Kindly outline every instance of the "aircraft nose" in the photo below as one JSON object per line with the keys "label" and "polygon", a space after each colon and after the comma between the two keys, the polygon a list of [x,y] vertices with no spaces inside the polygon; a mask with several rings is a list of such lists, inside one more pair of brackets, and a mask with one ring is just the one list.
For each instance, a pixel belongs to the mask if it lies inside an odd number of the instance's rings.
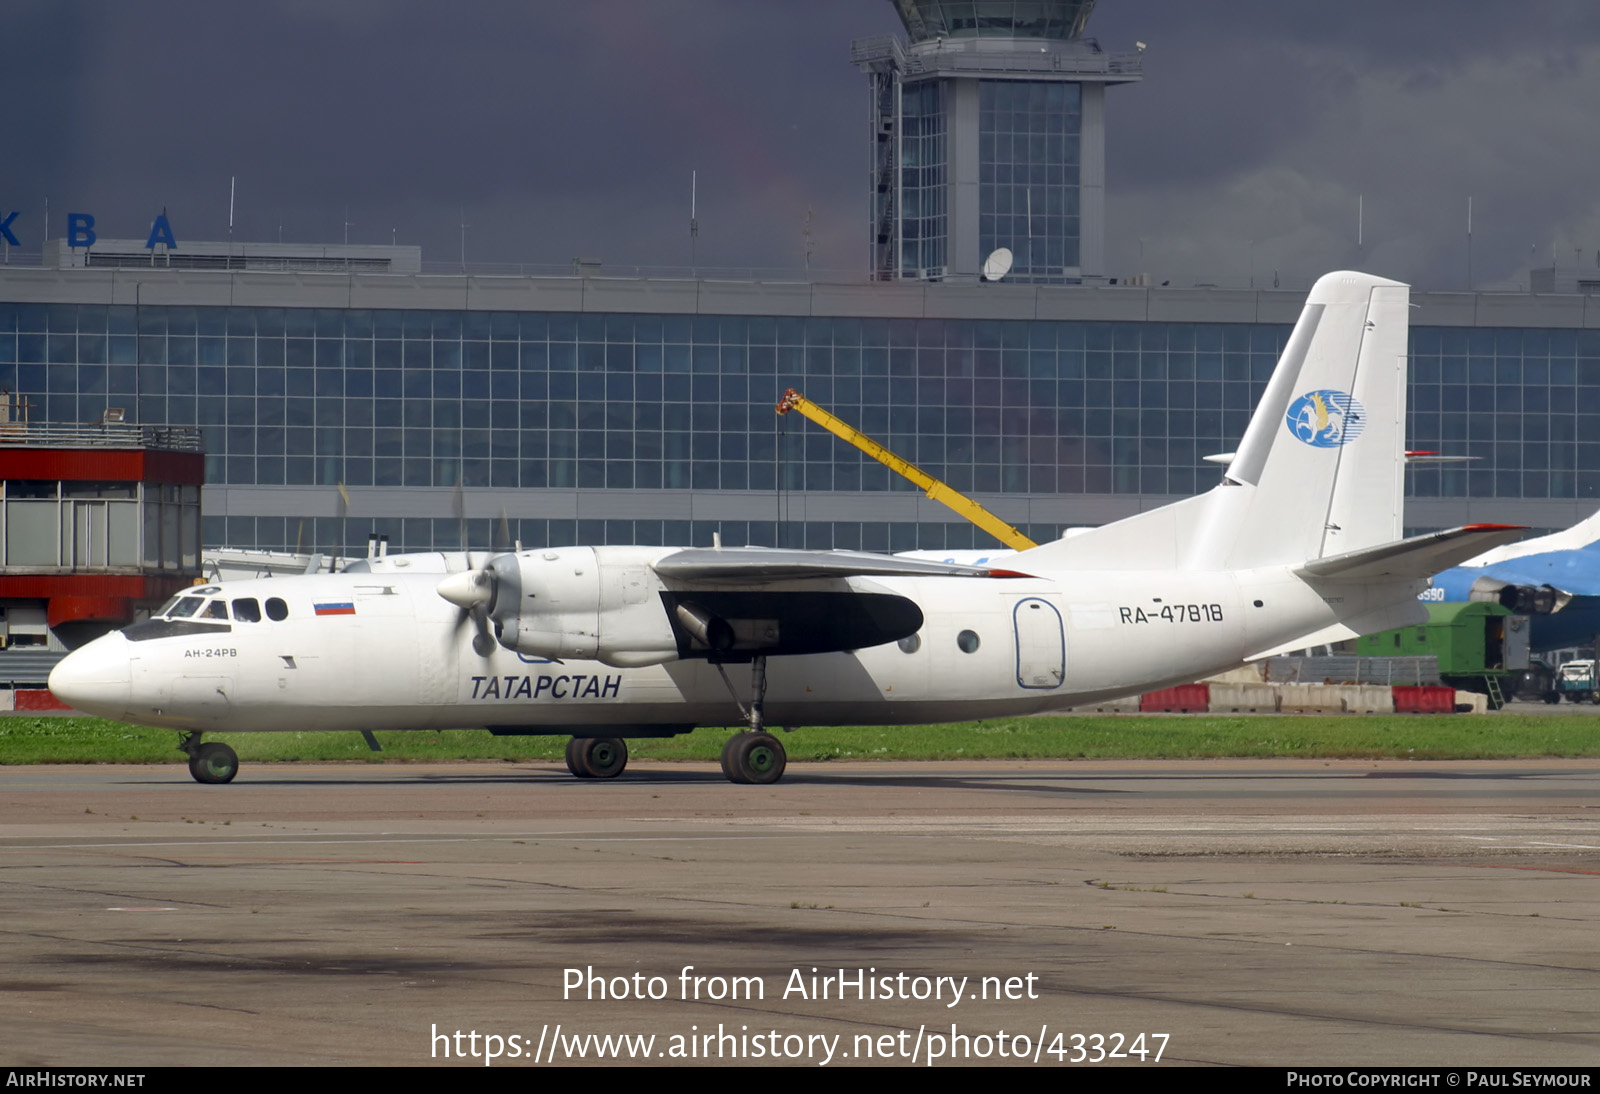
{"label": "aircraft nose", "polygon": [[97,639],[70,654],[55,666],[48,679],[48,687],[57,699],[76,710],[104,717],[124,718],[129,710],[131,687],[131,660],[127,640],[118,632]]}

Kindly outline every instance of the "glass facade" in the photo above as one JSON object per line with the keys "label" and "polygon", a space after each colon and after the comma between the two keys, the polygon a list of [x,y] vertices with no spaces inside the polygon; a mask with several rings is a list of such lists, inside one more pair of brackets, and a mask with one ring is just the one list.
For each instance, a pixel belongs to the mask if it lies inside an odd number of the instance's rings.
{"label": "glass facade", "polygon": [[948,238],[946,176],[947,172],[946,103],[949,85],[944,81],[927,81],[902,88],[901,181],[901,276],[917,278],[938,278],[946,272]]}
{"label": "glass facade", "polygon": [[1014,259],[1010,280],[1039,283],[1061,283],[1076,279],[1080,262],[1079,176],[1082,123],[1082,86],[1078,83],[986,79],[979,84],[980,254],[986,256],[1000,246],[1011,249]]}
{"label": "glass facade", "polygon": [[1067,38],[1081,36],[1095,0],[895,0],[897,8],[915,41],[932,37]]}
{"label": "glass facade", "polygon": [[[747,520],[510,520],[509,535],[531,546],[576,542],[707,542],[716,530],[729,542],[882,549],[987,546],[987,537],[964,524],[918,526],[881,521],[788,522],[787,495],[914,490],[910,485],[797,415],[775,416],[774,403],[791,386],[960,490],[976,494],[1185,496],[1214,484],[1219,471],[1201,458],[1235,447],[1291,328],[1287,324],[1019,321],[77,305],[0,303],[0,383],[21,398],[34,421],[95,421],[108,406],[124,408],[129,422],[202,428],[209,484],[226,486],[549,488],[752,492]],[[1415,447],[1474,457],[1473,462],[1413,468],[1414,497],[1600,498],[1600,330],[1413,327],[1409,439]],[[390,534],[392,550],[457,546],[461,530],[453,519],[207,517],[205,543],[284,548],[361,547],[369,529]],[[473,520],[467,538],[481,545],[501,535],[500,520]],[[1061,526],[1023,528],[1037,539],[1057,535]]]}

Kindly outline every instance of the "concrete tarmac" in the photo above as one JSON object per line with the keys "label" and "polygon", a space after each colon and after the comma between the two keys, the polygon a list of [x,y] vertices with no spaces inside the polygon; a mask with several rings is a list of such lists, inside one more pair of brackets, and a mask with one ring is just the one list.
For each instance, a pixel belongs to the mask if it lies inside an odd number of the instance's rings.
{"label": "concrete tarmac", "polygon": [[181,766],[0,767],[0,1063],[17,1066],[392,1064],[510,1067],[599,1059],[601,1034],[651,1038],[609,1044],[622,1062],[889,1063],[1078,1063],[1163,1064],[1592,1066],[1600,1061],[1600,762],[1105,762],[794,764],[777,787],[733,787],[710,764],[635,764],[616,782],[577,781],[550,764],[247,765],[230,787],[198,786]]}

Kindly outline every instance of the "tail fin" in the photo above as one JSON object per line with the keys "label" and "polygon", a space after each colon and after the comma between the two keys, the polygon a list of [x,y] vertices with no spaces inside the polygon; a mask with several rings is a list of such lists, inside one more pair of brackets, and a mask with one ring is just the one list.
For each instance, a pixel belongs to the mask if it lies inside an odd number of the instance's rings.
{"label": "tail fin", "polygon": [[1409,289],[1406,285],[1363,273],[1339,272],[1323,276],[1315,284],[1220,487],[1200,496],[1021,554],[1034,565],[1105,569],[1231,569],[1301,563],[1395,541],[1402,535],[1402,523]]}

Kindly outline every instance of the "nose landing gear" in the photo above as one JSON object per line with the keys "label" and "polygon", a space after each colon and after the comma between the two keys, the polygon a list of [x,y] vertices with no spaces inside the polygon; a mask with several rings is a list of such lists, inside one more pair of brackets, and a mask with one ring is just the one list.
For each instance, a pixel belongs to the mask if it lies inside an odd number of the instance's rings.
{"label": "nose landing gear", "polygon": [[178,748],[189,756],[188,765],[192,778],[203,784],[225,784],[232,781],[238,770],[238,756],[230,746],[219,742],[201,743],[201,733],[187,733],[181,735]]}

